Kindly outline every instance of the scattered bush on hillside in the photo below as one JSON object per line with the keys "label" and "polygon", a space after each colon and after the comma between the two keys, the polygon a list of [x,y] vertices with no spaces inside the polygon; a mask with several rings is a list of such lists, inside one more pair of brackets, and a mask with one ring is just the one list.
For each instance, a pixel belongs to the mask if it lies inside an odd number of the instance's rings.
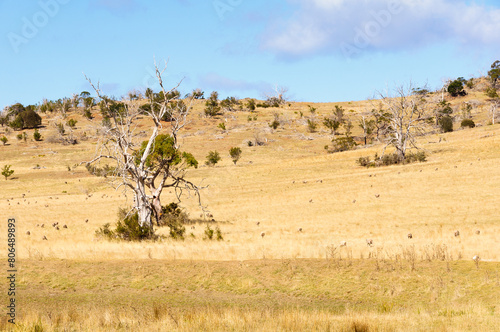
{"label": "scattered bush on hillside", "polygon": [[61,136],[65,134],[65,130],[64,125],[65,124],[59,123],[55,125],[57,126],[56,127],[58,132]]}
{"label": "scattered bush on hillside", "polygon": [[205,164],[209,166],[213,166],[218,163],[221,159],[220,154],[216,151],[210,151],[206,158],[207,159],[205,163]]}
{"label": "scattered bush on hillside", "polygon": [[495,98],[499,98],[499,96],[496,89],[492,87],[487,87],[485,91],[486,96],[493,99]]}
{"label": "scattered bush on hillside", "polygon": [[275,130],[281,125],[280,114],[277,112],[273,112],[273,117],[274,117],[273,121],[269,124],[269,127]]}
{"label": "scattered bush on hillside", "polygon": [[23,138],[23,137],[22,133],[20,133],[16,135],[16,137],[18,140],[22,140]]}
{"label": "scattered bush on hillside", "polygon": [[318,126],[315,120],[313,119],[308,119],[307,122],[308,126],[308,130],[311,134],[312,133],[316,132],[317,126]]}
{"label": "scattered bush on hillside", "polygon": [[223,110],[233,112],[231,111],[235,111],[242,108],[239,100],[237,98],[233,97],[227,97],[227,98],[223,100],[220,102],[220,106]]}
{"label": "scattered bush on hillside", "polygon": [[218,125],[218,129],[219,128],[224,131],[226,131],[226,127],[224,123],[219,123]]}
{"label": "scattered bush on hillside", "polygon": [[89,119],[87,120],[92,120],[93,118],[93,116],[90,110],[91,109],[85,109],[84,114],[85,118]]}
{"label": "scattered bush on hillside", "polygon": [[327,151],[330,153],[342,152],[347,151],[354,149],[357,145],[353,137],[347,136],[346,137],[342,137],[336,138],[332,140],[333,145],[333,149]]}
{"label": "scattered bush on hillside", "polygon": [[8,140],[6,136],[2,136],[0,139],[1,142],[2,140],[3,145],[7,145],[6,144]]}
{"label": "scattered bush on hillside", "polygon": [[33,135],[34,140],[37,141],[41,141],[42,137],[42,136],[38,131],[36,128]]}
{"label": "scattered bush on hillside", "polygon": [[70,119],[67,121],[67,125],[72,128],[73,128],[77,125],[76,124],[78,121],[74,119]]}
{"label": "scattered bush on hillside", "polygon": [[462,119],[461,125],[462,129],[464,127],[474,128],[475,126],[475,124],[473,120],[471,119],[464,119],[463,121]]}
{"label": "scattered bush on hillside", "polygon": [[491,65],[491,69],[488,73],[489,79],[490,77],[491,83],[493,88],[496,88],[496,84],[498,80],[500,77],[500,61],[498,60],[497,60]]}
{"label": "scattered bush on hillside", "polygon": [[426,162],[426,155],[424,151],[420,151],[413,153],[407,153],[403,161],[397,153],[384,154],[381,158],[376,153],[374,160],[369,157],[361,157],[356,161],[360,166],[367,167],[377,167],[394,165],[401,164],[407,164],[417,162]]}
{"label": "scattered bush on hillside", "polygon": [[218,225],[215,230],[213,230],[208,223],[204,232],[204,240],[213,240],[215,235],[217,241],[222,241],[223,239],[222,232]]}
{"label": "scattered bush on hillside", "polygon": [[447,115],[440,118],[439,122],[441,130],[443,133],[452,132],[453,130],[453,119],[449,116]]}
{"label": "scattered bush on hillside", "polygon": [[256,103],[255,99],[249,99],[247,102],[246,107],[251,111],[255,111],[256,107]]}
{"label": "scattered bush on hillside", "polygon": [[236,165],[237,161],[241,158],[242,151],[241,148],[237,147],[234,147],[229,150],[229,152],[231,157],[234,164]]}
{"label": "scattered bush on hillside", "polygon": [[453,81],[448,85],[448,89],[447,89],[451,96],[456,97],[460,95],[460,96],[464,96],[466,95],[466,91],[465,91],[463,86],[465,82],[468,82],[463,78],[461,77]]}
{"label": "scattered bush on hillside", "polygon": [[5,178],[6,181],[14,172],[14,170],[11,170],[11,165],[4,165],[4,166],[1,173]]}
{"label": "scattered bush on hillside", "polygon": [[216,91],[212,92],[209,99],[205,102],[205,106],[206,106],[204,111],[206,116],[213,117],[221,114],[221,107],[219,104],[218,97],[218,93],[219,92]]}
{"label": "scattered bush on hillside", "polygon": [[31,109],[27,110],[26,110],[19,113],[12,122],[10,122],[9,126],[17,130],[28,129],[35,128],[41,125],[42,120],[40,116],[35,112]]}

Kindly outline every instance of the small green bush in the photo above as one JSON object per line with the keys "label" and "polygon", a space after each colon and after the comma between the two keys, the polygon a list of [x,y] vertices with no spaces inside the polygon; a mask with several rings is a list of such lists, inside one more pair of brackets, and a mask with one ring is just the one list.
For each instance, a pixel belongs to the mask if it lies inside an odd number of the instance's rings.
{"label": "small green bush", "polygon": [[60,135],[64,135],[65,131],[64,125],[61,123],[59,123],[55,126],[57,126],[57,131],[58,131]]}
{"label": "small green bush", "polygon": [[401,157],[396,153],[386,154],[379,158],[376,153],[375,158],[373,161],[370,157],[362,157],[358,158],[357,163],[361,166],[369,168],[370,167],[374,167],[387,166],[401,164],[407,164],[417,162],[426,162],[426,155],[424,151],[420,151],[412,153],[410,152],[405,154],[405,159],[401,159]]}
{"label": "small green bush", "polygon": [[443,116],[439,121],[440,127],[442,132],[446,133],[448,132],[452,132],[453,130],[453,121],[451,117],[449,116]]}
{"label": "small green bush", "polygon": [[308,130],[309,132],[313,133],[315,132],[317,128],[317,123],[313,120],[309,119],[307,120],[308,126]]}
{"label": "small green bush", "polygon": [[36,128],[35,131],[33,135],[34,140],[37,141],[41,141],[42,137],[42,136],[38,131]]}
{"label": "small green bush", "polygon": [[224,123],[219,123],[218,128],[219,128],[224,131],[226,131],[226,127]]}
{"label": "small green bush", "polygon": [[207,159],[205,163],[205,164],[209,166],[213,166],[218,163],[221,159],[221,158],[218,152],[216,151],[210,151],[206,158]]}
{"label": "small green bush", "polygon": [[4,166],[1,173],[5,178],[6,181],[14,172],[14,170],[11,170],[11,165],[4,165]]}
{"label": "small green bush", "polygon": [[7,145],[6,144],[8,140],[6,136],[2,136],[0,139],[1,142],[2,140],[3,145]]}
{"label": "small green bush", "polygon": [[276,120],[272,120],[274,121],[270,123],[269,126],[270,127],[275,130],[279,127],[280,123],[279,121],[275,119]]}
{"label": "small green bush", "polygon": [[169,233],[172,238],[178,240],[184,240],[185,231],[186,231],[184,224],[188,223],[189,219],[188,215],[184,212],[182,210],[177,203],[172,202],[168,205],[162,207],[162,214],[157,222],[159,226],[167,226],[171,229]]}
{"label": "small green bush", "polygon": [[492,87],[488,87],[485,92],[486,96],[490,98],[499,98],[499,96],[496,89]]}
{"label": "small green bush", "polygon": [[70,119],[67,121],[67,125],[72,128],[73,128],[77,125],[76,124],[78,121],[74,119]]}
{"label": "small green bush", "polygon": [[18,140],[22,140],[23,138],[23,137],[22,133],[20,133],[16,135],[16,137]]}
{"label": "small green bush", "polygon": [[475,126],[475,124],[473,120],[471,119],[463,119],[461,123],[461,127],[465,127],[474,128]]}
{"label": "small green bush", "polygon": [[140,227],[138,220],[138,213],[136,212],[130,215],[127,215],[127,211],[124,209],[119,209],[119,220],[116,225],[115,234],[121,239],[128,241],[140,241],[148,239],[154,238],[154,233],[147,227]]}
{"label": "small green bush", "polygon": [[342,137],[336,138],[332,140],[333,144],[333,152],[339,152],[348,151],[354,149],[355,146],[357,146],[357,143],[355,142],[353,137],[348,136],[346,137]]}
{"label": "small green bush", "polygon": [[211,240],[213,239],[214,231],[210,226],[210,225],[207,224],[206,228],[204,232],[204,240]]}
{"label": "small green bush", "polygon": [[237,147],[232,147],[229,152],[233,162],[236,166],[237,161],[241,158],[242,151],[241,148]]}

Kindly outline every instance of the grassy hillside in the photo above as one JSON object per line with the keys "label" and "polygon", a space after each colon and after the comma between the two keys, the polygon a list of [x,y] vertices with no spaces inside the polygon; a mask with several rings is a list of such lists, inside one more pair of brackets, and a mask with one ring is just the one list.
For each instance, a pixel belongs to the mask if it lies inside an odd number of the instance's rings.
{"label": "grassy hillside", "polygon": [[[90,122],[78,112],[70,112],[65,120],[59,115],[43,116],[42,142],[32,141],[33,131],[27,129],[28,141],[16,140],[17,132],[4,132],[10,141],[0,148],[0,167],[8,163],[16,171],[10,180],[0,179],[0,210],[4,219],[11,215],[18,219],[18,248],[21,261],[20,306],[22,329],[31,330],[38,324],[48,330],[64,329],[101,330],[274,330],[333,330],[401,330],[493,330],[500,322],[498,310],[500,261],[498,198],[500,183],[500,125],[489,125],[488,107],[481,93],[472,91],[468,96],[456,98],[451,102],[457,113],[465,101],[477,100],[478,105],[471,113],[478,127],[456,131],[447,134],[435,133],[417,138],[427,155],[428,162],[368,169],[356,164],[358,157],[379,154],[383,145],[376,142],[349,152],[329,154],[323,149],[333,138],[322,125],[314,134],[307,131],[308,103],[292,103],[281,108],[229,113],[214,119],[203,116],[203,103],[197,100],[181,139],[182,150],[189,151],[203,164],[209,151],[218,150],[224,159],[214,167],[202,167],[188,171],[188,179],[208,186],[201,196],[223,232],[224,241],[203,241],[205,223],[187,226],[187,240],[137,243],[108,242],[95,237],[95,230],[104,224],[116,222],[118,207],[132,205],[132,195],[112,190],[105,178],[91,176],[83,166],[73,166],[94,156],[98,138],[96,127],[101,121],[99,114]],[[76,146],[53,143],[56,132],[55,123],[65,123],[70,117],[79,121],[73,133],[80,141]],[[354,122],[378,101],[340,103]],[[317,108],[315,118],[319,121],[333,110],[335,104],[310,104]],[[186,198],[181,205],[196,219],[201,212],[194,199]],[[229,156],[229,148],[237,146],[243,150],[242,159],[234,166]],[[283,123],[276,131],[269,128],[276,112]],[[165,204],[174,200],[173,193],[165,192],[161,202]],[[264,146],[247,146],[257,135]],[[146,136],[149,126],[144,119],[140,126]],[[478,268],[471,259],[475,255],[482,257]],[[6,223],[0,223],[0,234],[7,234]],[[360,128],[356,126],[353,134],[361,136]],[[366,246],[367,239],[373,239],[373,246]],[[59,231],[50,225],[59,222]],[[226,131],[217,127],[224,122]]]}

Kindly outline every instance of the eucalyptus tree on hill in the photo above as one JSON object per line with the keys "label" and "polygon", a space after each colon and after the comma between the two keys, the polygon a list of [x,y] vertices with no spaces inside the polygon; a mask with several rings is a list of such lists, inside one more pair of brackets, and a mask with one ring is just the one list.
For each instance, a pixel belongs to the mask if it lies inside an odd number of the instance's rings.
{"label": "eucalyptus tree on hill", "polygon": [[[187,116],[191,107],[171,107],[173,93],[180,84],[168,91],[164,88],[162,77],[162,71],[155,65],[157,78],[160,86],[162,99],[151,99],[149,108],[139,107],[137,102],[131,101],[117,102],[103,95],[98,85],[96,86],[87,78],[96,92],[109,119],[106,126],[102,128],[103,134],[98,145],[98,149],[94,158],[86,163],[92,169],[109,161],[112,165],[105,168],[110,171],[107,175],[115,189],[123,187],[132,191],[134,196],[133,212],[138,212],[138,222],[141,227],[148,227],[152,232],[154,216],[158,222],[162,212],[161,195],[165,188],[172,188],[179,201],[184,192],[196,195],[201,206],[199,190],[202,188],[185,178],[188,167],[197,167],[198,163],[191,153],[181,152],[178,140],[178,133],[187,123]],[[151,126],[151,133],[148,139],[144,141],[140,138],[142,134],[138,128],[138,122],[141,117],[141,125],[146,118]],[[168,111],[170,120],[166,125],[161,121]]]}

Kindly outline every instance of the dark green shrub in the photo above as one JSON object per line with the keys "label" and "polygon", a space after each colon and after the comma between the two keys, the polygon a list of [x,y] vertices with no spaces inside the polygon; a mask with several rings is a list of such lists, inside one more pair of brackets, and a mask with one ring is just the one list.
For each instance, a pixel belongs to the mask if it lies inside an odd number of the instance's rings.
{"label": "dark green shrub", "polygon": [[440,127],[442,132],[446,133],[448,132],[452,132],[453,130],[453,121],[451,117],[449,116],[443,116],[439,121]]}
{"label": "dark green shrub", "polygon": [[19,116],[14,119],[14,120],[9,123],[9,126],[15,130],[22,130],[24,127],[24,123],[22,119]]}
{"label": "dark green shrub", "polygon": [[2,136],[0,139],[1,142],[2,140],[3,145],[7,145],[6,144],[8,140],[6,136]]}
{"label": "dark green shrub", "polygon": [[218,96],[218,92],[214,91],[215,92],[212,92],[209,99],[205,102],[205,106],[206,106],[204,111],[206,116],[212,117],[220,114],[221,110],[221,106],[219,105]]}
{"label": "dark green shrub", "polygon": [[64,135],[65,131],[64,125],[61,123],[59,123],[55,126],[57,127],[57,131],[58,131],[60,135]]}
{"label": "dark green shrub", "polygon": [[35,131],[33,135],[34,140],[37,141],[41,141],[42,137],[42,136],[38,131],[36,128]]}
{"label": "dark green shrub", "polygon": [[405,157],[404,163],[422,162],[426,162],[426,153],[423,151],[419,151],[415,153],[407,153]]}
{"label": "dark green shrub", "polygon": [[269,128],[270,127],[275,130],[279,127],[280,124],[278,120],[274,119],[276,120],[274,120],[269,124]]}
{"label": "dark green shrub", "polygon": [[73,128],[77,125],[76,124],[78,121],[74,119],[70,119],[67,121],[67,125],[72,128]]}
{"label": "dark green shrub", "polygon": [[153,238],[155,237],[154,232],[149,229],[149,227],[140,227],[138,220],[138,213],[136,212],[132,214],[127,214],[127,211],[124,209],[120,209],[118,214],[119,218],[114,232],[118,238],[128,241],[140,241]]}
{"label": "dark green shrub", "polygon": [[390,154],[384,154],[379,160],[380,165],[386,166],[398,164],[402,163],[402,159],[400,157],[397,153],[394,153]]}
{"label": "dark green shrub", "polygon": [[236,165],[237,161],[241,158],[242,151],[241,148],[237,147],[232,147],[229,152],[234,164]]}
{"label": "dark green shrub", "polygon": [[317,127],[317,123],[313,120],[309,119],[307,120],[308,126],[308,131],[312,133],[316,131]]}
{"label": "dark green shrub", "polygon": [[174,239],[184,240],[184,235],[186,230],[184,224],[188,223],[189,219],[188,215],[184,212],[182,210],[177,203],[172,202],[168,205],[162,207],[162,213],[157,222],[159,226],[168,226],[170,229],[169,235]]}
{"label": "dark green shrub", "polygon": [[214,235],[214,230],[207,224],[206,228],[204,232],[204,240],[212,240]]}
{"label": "dark green shrub", "polygon": [[342,137],[336,138],[332,140],[333,144],[333,152],[341,152],[350,150],[354,149],[357,144],[354,140],[354,138],[349,136],[345,137]]}
{"label": "dark green shrub", "polygon": [[360,166],[367,167],[373,167],[375,166],[375,162],[373,161],[371,161],[370,157],[360,157],[357,161],[357,162]]}
{"label": "dark green shrub", "polygon": [[466,93],[463,86],[464,82],[467,82],[462,78],[458,78],[449,84],[448,88],[448,92],[449,92],[451,96],[455,97],[459,95],[461,96],[465,96],[467,94]]}
{"label": "dark green shrub", "polygon": [[221,158],[218,152],[216,151],[210,151],[206,158],[207,158],[206,163],[206,165],[211,166],[213,166],[218,163],[221,159]]}
{"label": "dark green shrub", "polygon": [[496,89],[492,87],[488,87],[485,91],[486,96],[488,96],[490,98],[499,98],[499,96]]}
{"label": "dark green shrub", "polygon": [[23,135],[24,134],[20,133],[16,135],[16,137],[18,140],[22,140],[23,139]]}
{"label": "dark green shrub", "polygon": [[222,241],[223,239],[222,232],[220,228],[218,227],[220,226],[217,226],[215,232],[216,230],[216,240],[218,241]]}
{"label": "dark green shrub", "polygon": [[92,120],[93,118],[93,116],[90,110],[91,109],[85,109],[84,114],[84,115],[87,119]]}
{"label": "dark green shrub", "polygon": [[256,108],[256,103],[255,99],[249,99],[247,102],[247,107],[250,111],[254,111]]}
{"label": "dark green shrub", "polygon": [[368,157],[360,157],[357,162],[360,166],[367,167],[375,167],[395,165],[402,164],[407,164],[417,162],[426,162],[426,155],[424,151],[419,151],[415,153],[409,152],[405,154],[405,158],[403,159],[396,153],[386,154],[379,158],[376,153],[375,158],[373,161]]}
{"label": "dark green shrub", "polygon": [[475,126],[475,124],[473,120],[471,119],[463,119],[461,123],[461,127],[465,127],[474,128]]}
{"label": "dark green shrub", "polygon": [[14,170],[11,170],[11,165],[4,165],[4,166],[1,173],[5,178],[6,181],[14,172]]}

